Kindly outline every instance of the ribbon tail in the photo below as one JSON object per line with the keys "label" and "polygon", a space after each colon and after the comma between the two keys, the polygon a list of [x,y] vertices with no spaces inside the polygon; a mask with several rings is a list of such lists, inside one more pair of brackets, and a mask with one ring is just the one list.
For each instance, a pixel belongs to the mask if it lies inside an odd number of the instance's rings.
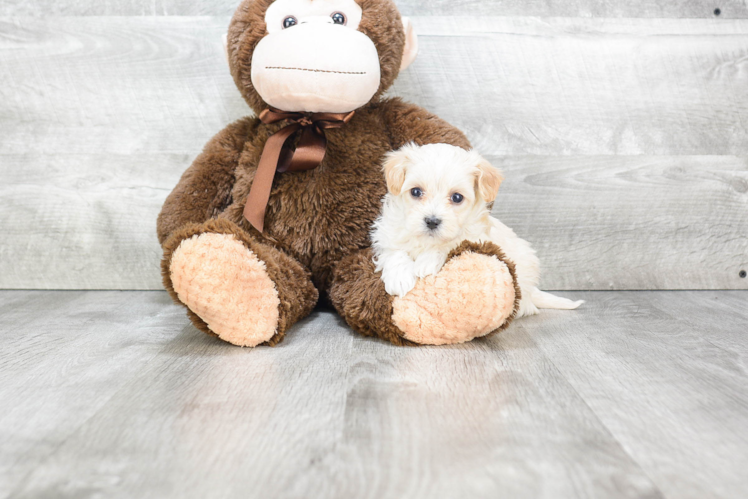
{"label": "ribbon tail", "polygon": [[319,166],[325,158],[327,141],[324,131],[313,126],[309,126],[304,128],[290,164],[287,170],[294,171],[301,171],[313,169]]}
{"label": "ribbon tail", "polygon": [[264,221],[266,209],[269,199],[273,181],[284,144],[288,139],[300,126],[295,123],[282,129],[267,139],[249,194],[246,201],[243,214],[252,226],[262,233],[264,229]]}

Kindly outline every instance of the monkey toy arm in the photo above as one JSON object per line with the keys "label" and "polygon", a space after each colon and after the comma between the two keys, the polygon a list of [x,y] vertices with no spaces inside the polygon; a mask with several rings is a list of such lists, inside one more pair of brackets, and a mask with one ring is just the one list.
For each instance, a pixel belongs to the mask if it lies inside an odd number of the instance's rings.
{"label": "monkey toy arm", "polygon": [[234,173],[248,137],[259,120],[252,118],[245,118],[228,126],[209,141],[201,153],[184,173],[179,182],[167,198],[158,218],[157,227],[159,241],[163,245],[172,233],[190,223],[202,223],[214,217],[231,203],[231,190],[234,184]]}

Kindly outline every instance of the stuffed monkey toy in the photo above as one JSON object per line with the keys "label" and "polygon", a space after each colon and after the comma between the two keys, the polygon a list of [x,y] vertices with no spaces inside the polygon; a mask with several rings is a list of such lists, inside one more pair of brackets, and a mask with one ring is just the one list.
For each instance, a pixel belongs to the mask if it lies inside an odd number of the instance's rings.
{"label": "stuffed monkey toy", "polygon": [[258,116],[236,121],[211,139],[166,200],[158,219],[158,236],[164,251],[162,266],[164,285],[174,300],[187,308],[189,318],[198,329],[238,346],[276,345],[296,322],[308,315],[320,300],[330,303],[355,331],[400,345],[461,343],[505,328],[516,313],[519,294],[512,264],[495,244],[464,243],[454,251],[438,275],[423,279],[404,298],[389,297],[372,261],[369,233],[387,189],[381,166],[383,155],[410,142],[417,144],[445,143],[467,149],[471,147],[463,133],[427,111],[395,98],[382,98],[399,73],[415,58],[418,43],[409,22],[401,17],[392,0],[243,0],[230,22],[226,49],[233,79],[248,104]]}

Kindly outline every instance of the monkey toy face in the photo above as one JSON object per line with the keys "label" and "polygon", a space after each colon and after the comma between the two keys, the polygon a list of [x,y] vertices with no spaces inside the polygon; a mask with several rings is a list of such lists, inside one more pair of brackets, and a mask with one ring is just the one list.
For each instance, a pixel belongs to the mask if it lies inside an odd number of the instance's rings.
{"label": "monkey toy face", "polygon": [[253,55],[251,77],[253,84],[260,95],[269,105],[282,110],[300,110],[312,112],[348,112],[367,104],[378,90],[381,75],[377,50],[371,39],[358,30],[362,15],[362,8],[353,0],[276,0],[267,10],[265,17],[268,34],[256,47]]}
{"label": "monkey toy face", "polygon": [[233,76],[244,96],[256,112],[269,106],[285,111],[345,113],[359,108],[374,100],[391,85],[400,70],[414,59],[416,51],[416,38],[407,20],[402,20],[391,0],[245,0],[235,15],[230,28],[227,47]]}

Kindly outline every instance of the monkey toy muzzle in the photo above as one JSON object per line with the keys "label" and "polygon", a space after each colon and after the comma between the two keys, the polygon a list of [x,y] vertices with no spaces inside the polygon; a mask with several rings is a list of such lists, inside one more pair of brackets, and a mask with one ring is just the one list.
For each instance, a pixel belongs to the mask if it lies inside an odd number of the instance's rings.
{"label": "monkey toy muzzle", "polygon": [[356,109],[368,103],[377,91],[380,83],[380,68],[377,50],[370,38],[357,30],[324,22],[310,22],[268,35],[260,41],[253,53],[251,79],[254,87],[266,103],[275,108],[286,111],[345,113]]}

